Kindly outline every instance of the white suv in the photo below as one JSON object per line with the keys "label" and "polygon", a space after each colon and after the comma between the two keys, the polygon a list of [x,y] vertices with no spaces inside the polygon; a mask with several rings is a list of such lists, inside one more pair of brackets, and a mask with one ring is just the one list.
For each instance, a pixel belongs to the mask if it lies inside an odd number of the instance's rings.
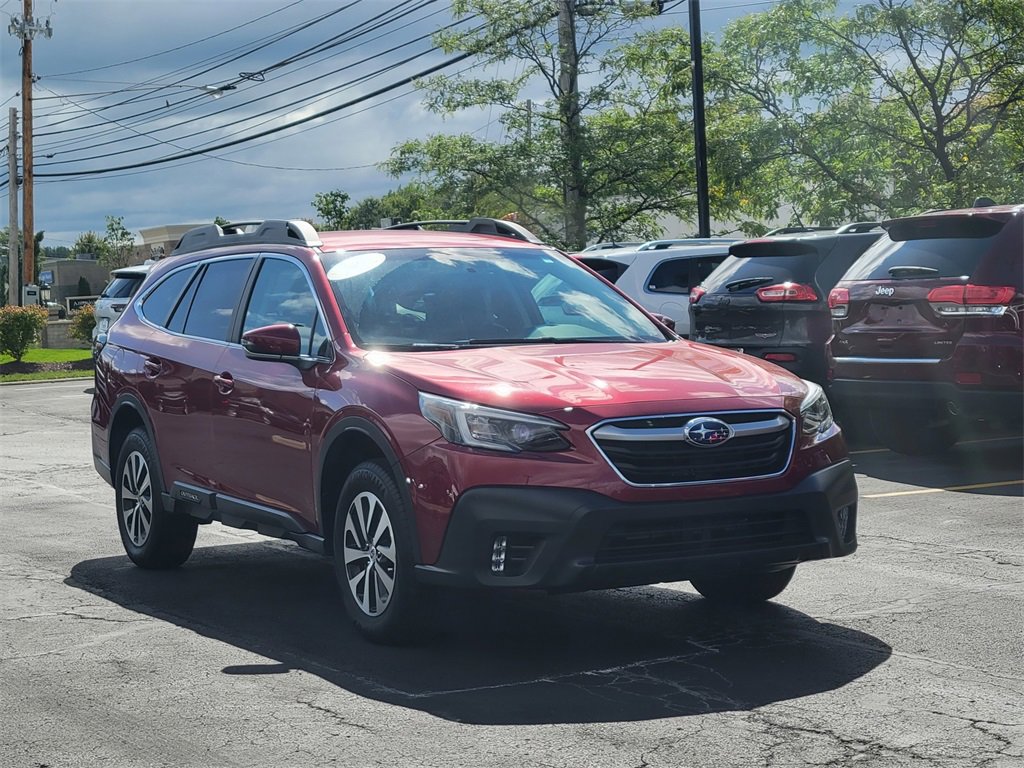
{"label": "white suv", "polygon": [[94,313],[96,321],[92,335],[94,342],[98,334],[106,332],[110,326],[120,315],[139,288],[151,268],[152,264],[144,264],[116,269],[111,272],[111,280],[101,293],[94,305]]}
{"label": "white suv", "polygon": [[576,257],[579,261],[600,274],[650,312],[670,317],[675,323],[675,333],[689,338],[690,326],[688,307],[690,290],[701,283],[728,255],[729,246],[735,240],[724,240],[713,244],[675,246],[663,249],[631,250],[625,249],[600,253],[589,253]]}

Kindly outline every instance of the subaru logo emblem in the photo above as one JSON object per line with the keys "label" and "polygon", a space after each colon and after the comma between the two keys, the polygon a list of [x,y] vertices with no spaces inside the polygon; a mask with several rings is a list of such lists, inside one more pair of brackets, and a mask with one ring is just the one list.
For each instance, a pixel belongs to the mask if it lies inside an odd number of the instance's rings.
{"label": "subaru logo emblem", "polygon": [[711,417],[698,417],[687,422],[683,427],[683,436],[687,442],[700,447],[714,447],[724,443],[734,436],[734,431],[730,425],[719,419]]}

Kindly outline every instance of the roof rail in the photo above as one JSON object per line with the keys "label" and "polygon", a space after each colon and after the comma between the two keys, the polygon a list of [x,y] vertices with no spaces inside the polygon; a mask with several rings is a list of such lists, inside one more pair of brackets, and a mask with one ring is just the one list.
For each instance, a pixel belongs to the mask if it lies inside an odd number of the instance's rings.
{"label": "roof rail", "polygon": [[836,227],[824,226],[811,226],[796,225],[792,226],[786,226],[775,228],[761,236],[766,237],[783,235],[824,231],[832,231]]}
{"label": "roof rail", "polygon": [[836,229],[836,234],[869,232],[873,230],[881,227],[880,222],[872,221],[860,221],[846,224]]}
{"label": "roof rail", "polygon": [[216,224],[200,226],[185,232],[170,255],[174,256],[219,246],[251,244],[303,245],[317,248],[322,242],[316,230],[307,222],[300,220],[281,220],[269,219],[262,221],[236,222],[227,224],[222,227]]}
{"label": "roof rail", "polygon": [[438,228],[448,231],[484,234],[510,238],[538,244],[544,244],[542,240],[529,230],[517,223],[506,220],[483,217],[475,217],[468,220],[431,220],[407,222],[389,226],[384,229],[395,229],[416,230]]}

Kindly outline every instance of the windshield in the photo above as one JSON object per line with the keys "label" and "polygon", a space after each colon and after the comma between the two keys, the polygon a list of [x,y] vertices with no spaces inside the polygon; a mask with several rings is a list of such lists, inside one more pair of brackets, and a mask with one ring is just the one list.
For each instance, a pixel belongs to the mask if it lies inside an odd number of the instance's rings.
{"label": "windshield", "polygon": [[667,337],[635,306],[584,269],[556,253],[539,249],[509,248],[418,248],[368,252],[342,251],[324,254],[322,260],[349,331],[359,346],[395,349],[437,349],[515,344],[618,341],[665,342]]}

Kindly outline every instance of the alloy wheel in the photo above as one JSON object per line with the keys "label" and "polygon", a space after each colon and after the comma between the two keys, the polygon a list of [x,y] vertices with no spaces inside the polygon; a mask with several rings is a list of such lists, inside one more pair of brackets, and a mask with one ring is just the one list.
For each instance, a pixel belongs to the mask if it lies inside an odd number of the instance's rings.
{"label": "alloy wheel", "polygon": [[120,509],[126,532],[132,544],[137,547],[141,547],[147,542],[153,519],[153,495],[149,468],[144,456],[139,451],[134,451],[127,457],[122,471]]}
{"label": "alloy wheel", "polygon": [[379,616],[385,611],[394,593],[397,559],[393,527],[385,506],[379,497],[371,492],[361,492],[353,499],[346,513],[343,542],[343,558],[347,583],[355,602],[363,613],[369,616]]}

